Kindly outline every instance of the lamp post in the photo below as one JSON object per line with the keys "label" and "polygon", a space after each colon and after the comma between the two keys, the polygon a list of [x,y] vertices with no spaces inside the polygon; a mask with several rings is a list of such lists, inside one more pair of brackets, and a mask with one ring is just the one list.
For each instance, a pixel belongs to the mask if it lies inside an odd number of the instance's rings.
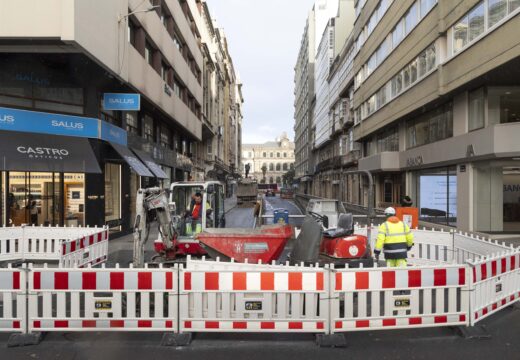
{"label": "lamp post", "polygon": [[119,15],[118,18],[118,23],[122,23],[120,22],[126,19],[130,16],[139,13],[145,13],[153,11],[157,8],[160,8],[159,4],[154,6],[151,6],[147,8],[148,9],[134,11],[124,15]]}

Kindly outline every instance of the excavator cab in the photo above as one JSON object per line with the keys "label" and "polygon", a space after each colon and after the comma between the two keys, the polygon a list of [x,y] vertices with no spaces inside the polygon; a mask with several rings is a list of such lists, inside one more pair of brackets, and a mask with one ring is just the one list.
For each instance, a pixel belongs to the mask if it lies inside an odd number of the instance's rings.
{"label": "excavator cab", "polygon": [[192,238],[197,234],[208,228],[216,228],[225,226],[224,198],[224,188],[222,184],[218,182],[213,181],[211,182],[176,182],[171,185],[170,192],[169,206],[174,226],[178,234],[179,238]]}

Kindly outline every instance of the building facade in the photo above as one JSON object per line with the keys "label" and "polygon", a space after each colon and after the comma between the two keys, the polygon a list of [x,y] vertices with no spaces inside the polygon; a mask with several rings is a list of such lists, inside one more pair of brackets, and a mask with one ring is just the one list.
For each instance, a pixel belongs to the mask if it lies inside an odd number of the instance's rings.
{"label": "building facade", "polygon": [[[294,143],[289,140],[286,133],[284,133],[274,141],[261,144],[243,144],[242,149],[242,157],[243,175],[245,178],[245,167],[248,163],[250,167],[249,177],[254,179],[262,183],[278,184],[279,186],[283,186],[283,175],[294,168],[295,157],[294,148]],[[286,184],[290,186],[293,184]]]}
{"label": "building facade", "polygon": [[[399,203],[404,194],[411,196],[423,221],[456,227],[463,230],[489,232],[517,232],[520,228],[520,165],[520,150],[517,139],[520,134],[520,93],[518,89],[520,54],[519,40],[515,33],[520,24],[520,2],[504,0],[408,0],[404,1],[378,0],[358,0],[355,5],[355,19],[350,41],[351,61],[353,80],[340,86],[339,93],[347,95],[348,105],[353,116],[352,141],[360,144],[358,169],[371,171],[375,176],[375,205],[381,208]],[[360,180],[356,190],[347,180],[340,183],[344,193],[358,192],[357,204],[367,205],[366,184]],[[347,66],[349,55],[338,59],[337,69]]]}
{"label": "building facade", "polygon": [[135,211],[135,197],[138,187],[157,186],[169,187],[170,182],[205,176],[203,136],[204,72],[205,66],[200,31],[195,20],[200,14],[193,12],[187,1],[154,0],[150,2],[127,0],[95,2],[60,0],[56,1],[3,1],[0,17],[0,135],[4,140],[0,142],[2,160],[0,170],[0,225],[29,223],[47,225],[109,225],[113,232],[123,233],[131,229]]}

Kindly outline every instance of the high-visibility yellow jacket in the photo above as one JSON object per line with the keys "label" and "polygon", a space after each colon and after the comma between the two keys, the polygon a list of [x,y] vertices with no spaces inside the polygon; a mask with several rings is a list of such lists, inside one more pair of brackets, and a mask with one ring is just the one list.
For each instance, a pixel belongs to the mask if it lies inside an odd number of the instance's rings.
{"label": "high-visibility yellow jacket", "polygon": [[394,216],[392,216],[385,222],[379,226],[379,230],[374,252],[378,256],[383,249],[386,259],[405,259],[407,256],[407,252],[413,245],[413,234],[410,230],[409,226],[404,223]]}

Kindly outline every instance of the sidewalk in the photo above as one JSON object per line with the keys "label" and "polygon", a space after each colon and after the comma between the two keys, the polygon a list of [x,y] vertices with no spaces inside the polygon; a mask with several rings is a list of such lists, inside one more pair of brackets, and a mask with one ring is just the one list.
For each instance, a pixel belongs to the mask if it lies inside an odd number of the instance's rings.
{"label": "sidewalk", "polygon": [[233,196],[229,198],[225,198],[224,203],[225,214],[226,213],[227,213],[237,206],[237,199],[236,195],[233,195]]}

